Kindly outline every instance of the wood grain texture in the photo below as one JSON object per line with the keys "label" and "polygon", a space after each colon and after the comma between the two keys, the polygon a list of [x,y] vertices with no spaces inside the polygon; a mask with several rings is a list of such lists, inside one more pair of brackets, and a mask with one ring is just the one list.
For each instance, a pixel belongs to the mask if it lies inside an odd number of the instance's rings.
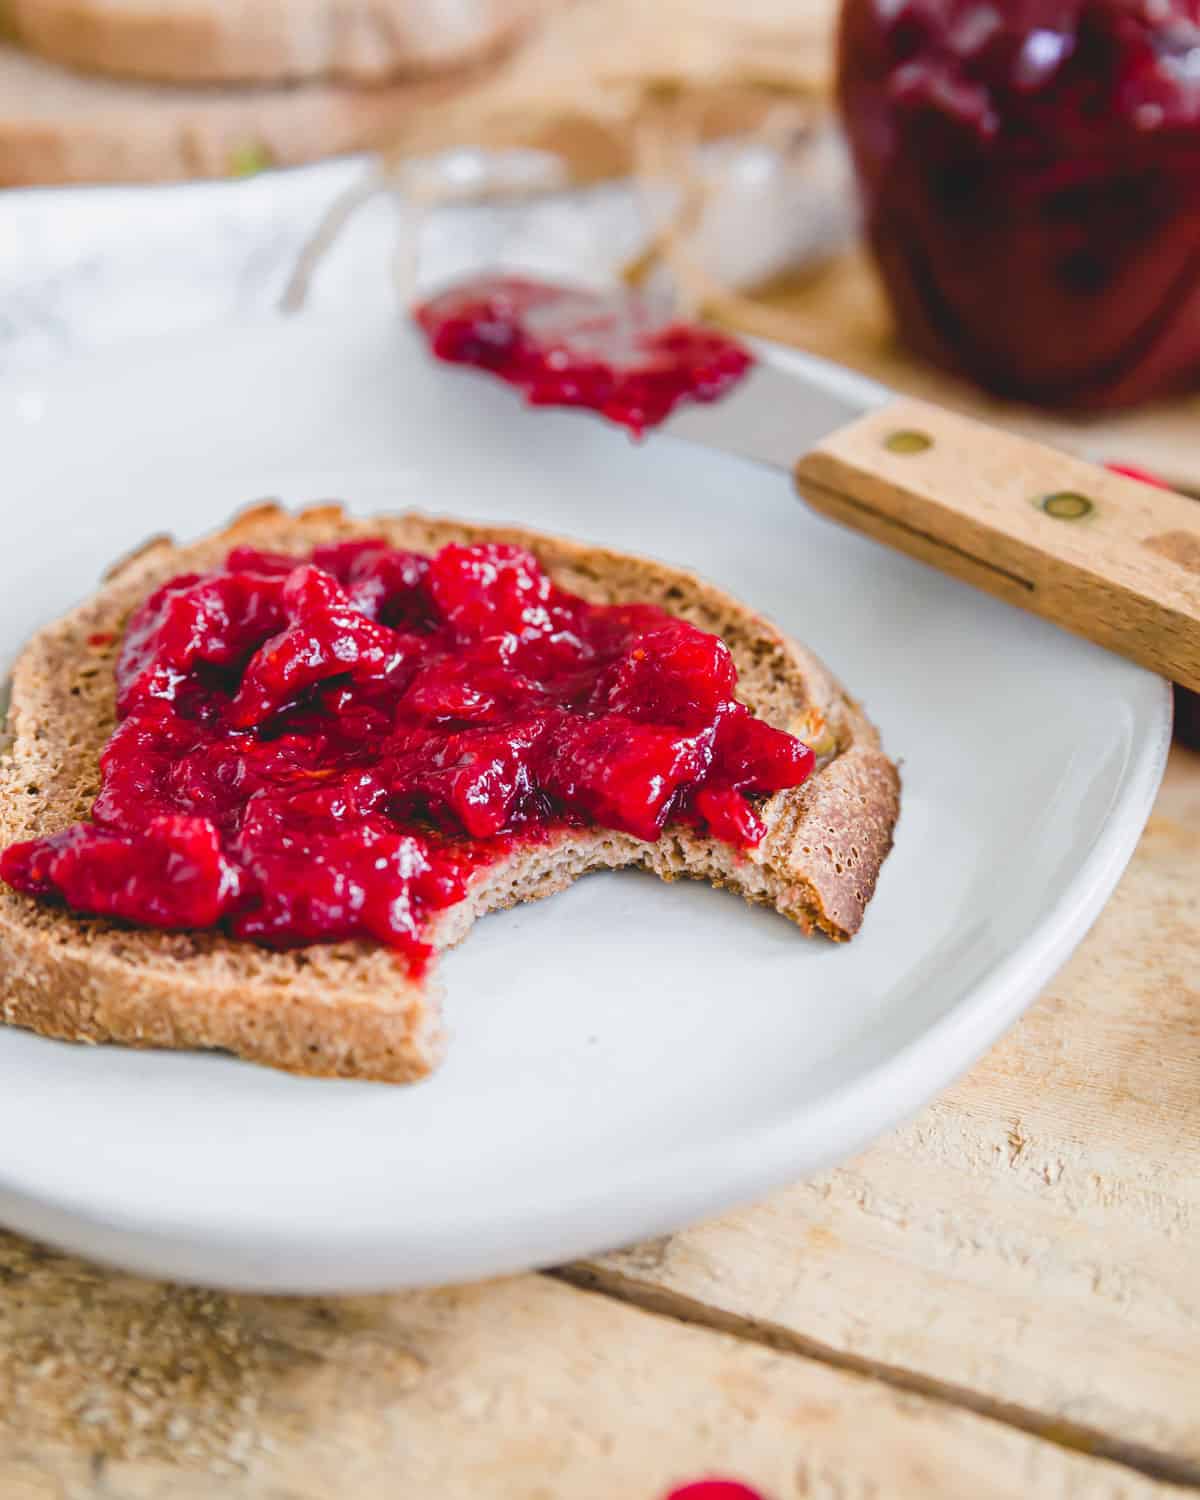
{"label": "wood grain texture", "polygon": [[1111,649],[1186,686],[1200,689],[1200,576],[1187,559],[1200,553],[1200,508],[1194,500],[1107,471],[1021,436],[910,398],[901,398],[830,435],[798,461],[795,472],[797,487],[813,507],[850,526]]}
{"label": "wood grain texture", "polygon": [[657,1317],[538,1277],[439,1292],[340,1301],[249,1298],[189,1292],[102,1273],[0,1236],[0,1493],[8,1500],[290,1500],[391,1500],[409,1496],[448,1500],[656,1500],[675,1482],[716,1471],[741,1475],[778,1500],[995,1500],[1020,1495],[1059,1500],[1169,1500],[1185,1493],[966,1412],[807,1360]]}
{"label": "wood grain texture", "polygon": [[[1176,750],[1151,824],[1126,879],[1084,948],[1010,1037],[939,1102],[849,1165],[740,1214],[582,1267],[624,1297],[654,1297],[693,1327],[539,1277],[442,1292],[343,1301],[237,1298],[162,1286],[98,1270],[0,1234],[0,1497],[5,1500],[535,1500],[657,1500],[669,1483],[717,1468],[757,1481],[775,1500],[1177,1500],[1195,1492],[1200,1454],[1200,1276],[1197,1272],[1200,1035],[1197,858],[1200,853],[1200,758]],[[988,401],[897,349],[873,278],[852,256],[817,281],[775,291],[797,342],[904,388],[1099,458],[1141,463],[1183,483],[1200,483],[1200,402],[1192,400],[1110,419],[1074,422]],[[1180,1475],[1187,1490],[1064,1446],[1094,1436],[1106,1452]],[[830,1366],[840,1359],[880,1372],[874,1380]],[[693,1325],[725,1321],[738,1338]],[[963,1405],[991,1408],[1005,1421],[988,1420]],[[946,1399],[911,1394],[923,1382]],[[223,143],[211,169],[228,170]]]}
{"label": "wood grain texture", "polygon": [[[1196,979],[1200,925],[1194,875],[1200,844],[1200,757],[1176,750],[1148,833],[1122,886],[1081,953],[1008,1040],[924,1115],[845,1168],[722,1221],[579,1268],[627,1297],[657,1295],[671,1319],[534,1276],[470,1289],[349,1300],[234,1297],[160,1285],[96,1269],[0,1234],[0,1496],[13,1500],[310,1500],[428,1495],[444,1500],[657,1499],[672,1481],[717,1469],[746,1476],[777,1500],[986,1500],[993,1496],[1075,1500],[1164,1500],[1194,1492],[1200,1436],[1197,1414],[1196,1157],[1195,1082],[1200,1056]],[[1188,1489],[1132,1471],[1129,1462],[1179,1476]],[[1092,1433],[1107,1458],[1069,1450]],[[726,1320],[738,1337],[682,1323]],[[853,1358],[876,1379],[829,1366]],[[941,1391],[933,1400],[912,1393],[918,1382]],[[1000,1421],[963,1408],[991,1403]]]}
{"label": "wood grain texture", "polygon": [[754,1209],[694,1229],[654,1248],[607,1257],[589,1268],[606,1286],[696,1315],[698,1307],[768,1336],[932,1383],[991,1410],[1007,1406],[1044,1431],[1130,1454],[1138,1463],[1166,1457],[1165,1470],[1200,1484],[1200,1276],[1197,1272],[1200,1040],[1200,757],[1176,749],[1158,806],[1127,874],[1090,936],[1036,1006],[990,1055],[922,1115],[840,1170],[796,1186]]}
{"label": "wood grain texture", "polygon": [[[1200,756],[1175,751],[1153,820],[1124,883],[1079,955],[1015,1032],[940,1102],[853,1163],[746,1212],[581,1268],[627,1298],[652,1294],[681,1319],[728,1323],[736,1338],[533,1277],[471,1289],[341,1301],[234,1297],[163,1286],[102,1271],[0,1235],[0,1494],[7,1500],[319,1500],[339,1492],[369,1500],[413,1493],[449,1500],[592,1500],[612,1494],[655,1500],[672,1481],[719,1467],[755,1480],[776,1500],[958,1500],[991,1496],[1158,1500],[1195,1492],[1200,1444],[1196,1374],[1200,1335],[1194,1250],[1197,1215],[1195,1081],[1200,1063],[1196,859],[1200,849]],[[1189,1489],[1144,1477],[1130,1463],[1182,1479]],[[854,1360],[877,1379],[829,1366]],[[1068,1450],[1086,1441],[1108,1458]]]}

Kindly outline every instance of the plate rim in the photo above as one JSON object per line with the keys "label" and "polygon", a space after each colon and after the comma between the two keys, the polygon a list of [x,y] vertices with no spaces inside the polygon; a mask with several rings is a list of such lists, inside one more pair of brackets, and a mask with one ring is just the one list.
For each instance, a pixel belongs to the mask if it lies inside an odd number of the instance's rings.
{"label": "plate rim", "polygon": [[[1029,1005],[1075,949],[1100,914],[1137,846],[1162,779],[1171,740],[1171,684],[1145,671],[1147,721],[1122,770],[1111,806],[1070,883],[1017,947],[961,992],[951,1011],[849,1083],[764,1125],[744,1127],[722,1141],[657,1153],[648,1169],[609,1173],[602,1188],[555,1199],[535,1224],[525,1218],[519,1251],[506,1253],[489,1242],[464,1243],[448,1258],[443,1242],[433,1256],[400,1220],[368,1233],[344,1223],[298,1237],[286,1225],[264,1230],[194,1217],[102,1212],[94,1198],[77,1192],[39,1193],[0,1163],[0,1222],[15,1230],[128,1269],[244,1291],[295,1293],[372,1292],[504,1274],[592,1254],[610,1242],[614,1202],[653,1203],[657,1184],[671,1183],[670,1208],[623,1215],[637,1220],[626,1239],[657,1235],[752,1199],[844,1159],[906,1118],[973,1065]],[[17,372],[0,377],[0,402],[84,373],[97,363],[132,358],[166,346],[223,343],[243,337],[286,337],[298,328],[350,338],[360,320],[322,310],[287,319],[274,315],[246,319],[238,325],[124,339],[34,373]],[[891,395],[879,382],[805,352],[755,340],[769,360],[865,410]]]}

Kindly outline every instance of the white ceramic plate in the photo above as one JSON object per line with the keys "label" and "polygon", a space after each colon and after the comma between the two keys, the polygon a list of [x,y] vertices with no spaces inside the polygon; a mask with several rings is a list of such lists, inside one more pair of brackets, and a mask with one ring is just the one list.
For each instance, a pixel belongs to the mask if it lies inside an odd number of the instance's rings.
{"label": "white ceramic plate", "polygon": [[[661,436],[640,447],[585,415],[525,412],[509,392],[477,376],[432,367],[400,326],[348,329],[303,322],[131,347],[0,393],[4,544],[0,644],[6,651],[90,589],[104,563],[157,530],[198,534],[255,497],[345,498],[362,512],[406,506],[524,523],[659,555],[713,577],[811,644],[865,701],[904,772],[903,818],[863,932],[848,948],[803,940],[785,922],[704,887],[666,886],[638,873],[592,876],[561,897],[486,920],[444,964],[451,1046],[442,1071],[412,1088],[294,1079],[221,1056],[79,1048],[0,1029],[0,1222],[141,1271],[239,1287],[342,1291],[483,1276],[602,1250],[723,1209],[845,1156],[927,1100],[996,1038],[1068,956],[1108,897],[1140,834],[1164,765],[1170,713],[1164,684],[1116,658],[812,517],[771,473]],[[826,382],[823,366],[792,357],[793,368]]]}

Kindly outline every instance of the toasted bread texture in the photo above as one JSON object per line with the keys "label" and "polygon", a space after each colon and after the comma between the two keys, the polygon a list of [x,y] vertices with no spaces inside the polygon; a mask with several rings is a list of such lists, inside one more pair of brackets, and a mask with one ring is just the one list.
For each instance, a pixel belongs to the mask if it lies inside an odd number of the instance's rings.
{"label": "toasted bread texture", "polygon": [[[358,536],[382,536],[399,548],[431,553],[449,542],[513,541],[533,552],[557,584],[594,602],[651,602],[725,639],[739,670],[739,695],[762,719],[807,739],[819,751],[818,768],[802,787],[773,795],[758,809],[769,831],[759,848],[743,854],[685,827],[670,827],[656,844],[602,829],[572,830],[487,870],[462,903],[443,914],[432,938],[439,948],[458,942],[482,914],[559,891],[588,870],[638,866],[669,880],[685,876],[704,879],[773,908],[804,930],[846,940],[859,930],[899,813],[899,778],[866,717],[816,659],[743,604],[693,575],[651,560],[542,534],[407,514],[358,521],[327,505],[293,515],[267,504],[245,513],[223,532],[183,547],[159,538],[111,570],[97,595],[34,637],[16,664],[0,780],[0,844],[48,835],[87,817],[99,783],[98,759],[115,723],[113,664],[128,616],[155,586],[181,572],[213,569],[239,543],[304,555],[319,543]],[[295,1073],[404,1082],[420,1078],[436,1064],[440,1045],[436,986],[413,981],[390,949],[358,941],[278,953],[211,932],[163,932],[82,917],[0,887],[0,1018],[51,1037],[149,1047],[215,1048]]]}
{"label": "toasted bread texture", "polygon": [[170,83],[281,83],[330,79],[374,83],[423,72],[462,67],[508,44],[527,26],[540,0],[5,0],[4,17],[9,32],[26,48],[52,61],[86,73]]}
{"label": "toasted bread texture", "polygon": [[358,87],[333,80],[274,87],[168,86],[77,74],[17,48],[0,42],[0,187],[87,183],[131,183],[231,177],[272,166],[296,165],[381,145],[468,86],[487,76],[490,65],[407,78],[373,87]]}

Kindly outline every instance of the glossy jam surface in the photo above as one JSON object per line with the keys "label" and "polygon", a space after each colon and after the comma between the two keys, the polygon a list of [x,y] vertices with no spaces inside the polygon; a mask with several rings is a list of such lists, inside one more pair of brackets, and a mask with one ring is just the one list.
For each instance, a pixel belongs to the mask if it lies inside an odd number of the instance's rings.
{"label": "glossy jam surface", "polygon": [[865,203],[868,234],[904,338],[919,351],[1005,396],[1064,406],[1119,407],[1200,381],[1200,0],[844,0],[839,45],[838,90]]}
{"label": "glossy jam surface", "polygon": [[363,539],[318,548],[308,560],[237,549],[218,573],[177,577],[150,596],[129,622],[117,665],[118,725],[101,759],[102,785],[88,824],[4,851],[0,875],[19,891],[64,901],[76,910],[164,928],[223,927],[237,937],[279,947],[369,937],[401,949],[417,967],[427,958],[426,928],[434,914],[463,898],[473,876],[523,842],[542,840],[558,827],[598,825],[654,841],[670,819],[686,821],[737,847],[750,848],[764,835],[751,798],[802,783],[814,765],[808,746],[758,720],[735,698],[736,670],[724,642],[647,604],[596,606],[555,587],[531,555],[509,544],[450,545],[430,558]]}
{"label": "glossy jam surface", "polygon": [[423,303],[414,314],[437,358],[484,369],[518,388],[531,404],[589,408],[638,435],[661,422],[684,401],[716,401],[750,370],[754,358],[735,341],[718,332],[680,323],[662,324],[643,301],[631,294],[606,295],[513,277],[484,277],[457,285]]}

